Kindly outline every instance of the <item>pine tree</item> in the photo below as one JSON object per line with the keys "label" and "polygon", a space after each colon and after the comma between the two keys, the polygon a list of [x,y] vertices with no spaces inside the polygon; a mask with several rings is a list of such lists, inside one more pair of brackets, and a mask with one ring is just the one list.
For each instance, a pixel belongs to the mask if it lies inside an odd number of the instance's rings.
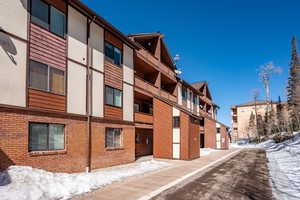
{"label": "pine tree", "polygon": [[280,132],[284,131],[285,124],[283,114],[283,104],[282,104],[280,96],[278,98],[278,102],[276,110],[276,114],[277,128],[278,132]]}
{"label": "pine tree", "polygon": [[292,37],[292,51],[289,74],[290,72],[290,75],[288,80],[287,93],[287,99],[289,114],[289,119],[291,128],[291,132],[292,131],[296,129],[299,128],[299,123],[300,103],[300,65],[297,47],[297,42],[296,37]]}
{"label": "pine tree", "polygon": [[252,136],[256,134],[254,134],[256,131],[255,116],[253,113],[252,111],[249,119],[249,126],[248,124],[250,135]]}

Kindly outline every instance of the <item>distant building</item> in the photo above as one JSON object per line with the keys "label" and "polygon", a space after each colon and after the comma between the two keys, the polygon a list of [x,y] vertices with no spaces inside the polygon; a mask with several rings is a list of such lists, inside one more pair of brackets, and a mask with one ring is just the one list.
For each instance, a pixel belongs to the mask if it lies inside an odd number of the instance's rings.
{"label": "distant building", "polygon": [[[235,105],[231,107],[232,124],[232,130],[231,135],[232,141],[236,141],[237,140],[255,136],[253,132],[249,131],[249,120],[252,112],[255,116],[255,101],[251,101],[246,103],[238,105]],[[257,114],[262,116],[263,117],[265,116],[267,105],[266,101],[256,101]],[[283,107],[283,115],[284,119],[287,119],[288,115],[287,110],[287,105],[286,103],[282,103]],[[272,107],[275,115],[275,117],[277,112],[278,106],[278,102],[272,102]]]}

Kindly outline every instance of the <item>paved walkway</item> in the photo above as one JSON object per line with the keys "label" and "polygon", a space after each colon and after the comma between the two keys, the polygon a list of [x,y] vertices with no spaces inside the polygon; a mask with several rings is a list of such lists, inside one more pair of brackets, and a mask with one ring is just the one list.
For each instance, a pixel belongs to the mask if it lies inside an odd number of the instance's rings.
{"label": "paved walkway", "polygon": [[168,162],[174,164],[168,167],[141,175],[127,178],[125,180],[111,184],[97,190],[77,196],[72,199],[76,200],[91,199],[112,200],[116,200],[120,199],[125,200],[144,199],[148,199],[154,196],[164,189],[167,189],[176,183],[182,180],[186,177],[191,176],[196,173],[202,171],[201,169],[212,167],[220,158],[228,157],[228,159],[238,153],[239,149],[232,149],[226,150],[213,152],[208,155],[192,161],[170,160],[160,159],[156,159],[158,160]]}

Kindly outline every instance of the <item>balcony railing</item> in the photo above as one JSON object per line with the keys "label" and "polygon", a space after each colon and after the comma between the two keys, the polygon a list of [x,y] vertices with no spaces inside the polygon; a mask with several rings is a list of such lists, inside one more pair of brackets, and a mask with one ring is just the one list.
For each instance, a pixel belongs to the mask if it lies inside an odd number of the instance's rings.
{"label": "balcony railing", "polygon": [[135,122],[145,123],[149,124],[153,124],[153,115],[148,113],[136,112],[134,114]]}
{"label": "balcony railing", "polygon": [[162,90],[160,90],[160,96],[169,100],[173,102],[177,102],[177,97],[173,95],[166,91]]}
{"label": "balcony railing", "polygon": [[135,76],[135,86],[136,86],[152,93],[152,94],[159,95],[159,89],[152,84],[139,77]]}

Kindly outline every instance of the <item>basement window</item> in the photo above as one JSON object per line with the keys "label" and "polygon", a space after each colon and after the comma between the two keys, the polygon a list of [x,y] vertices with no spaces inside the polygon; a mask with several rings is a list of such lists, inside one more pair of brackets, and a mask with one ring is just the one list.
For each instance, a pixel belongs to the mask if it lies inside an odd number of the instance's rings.
{"label": "basement window", "polygon": [[105,139],[105,147],[108,148],[118,148],[123,146],[122,141],[122,129],[120,128],[106,128]]}
{"label": "basement window", "polygon": [[65,125],[59,124],[38,123],[30,123],[29,126],[29,152],[36,151],[47,151],[60,150],[64,150],[65,138],[65,132],[64,134]]}

